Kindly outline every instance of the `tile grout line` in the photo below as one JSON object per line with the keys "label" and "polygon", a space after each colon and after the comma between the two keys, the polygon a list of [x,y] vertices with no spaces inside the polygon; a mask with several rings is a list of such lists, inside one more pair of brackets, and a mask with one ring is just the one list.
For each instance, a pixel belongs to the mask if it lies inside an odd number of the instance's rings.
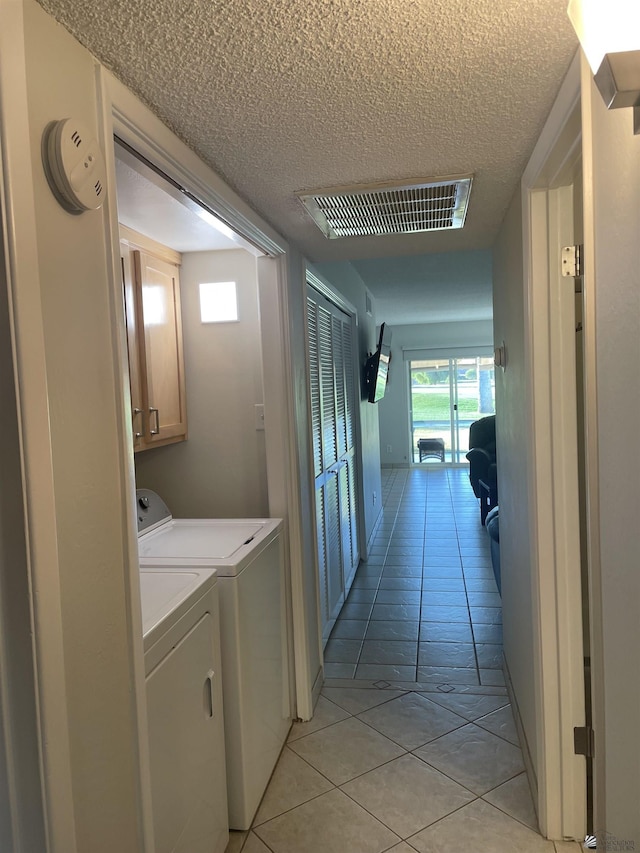
{"label": "tile grout line", "polygon": [[[356,804],[361,809],[366,812],[377,822],[388,828],[396,836],[406,840],[452,815],[461,809],[480,799],[490,807],[502,813],[508,818],[516,821],[527,829],[535,832],[531,827],[519,818],[505,810],[500,806],[490,802],[486,797],[498,788],[521,775],[523,771],[518,772],[501,781],[485,792],[479,794],[469,788],[457,779],[441,769],[431,764],[425,759],[414,752],[422,747],[418,745],[412,750],[388,738],[400,748],[402,754],[381,763],[338,784],[335,783],[303,756],[297,756],[321,776],[326,779],[332,790],[338,789]],[[381,816],[370,810],[370,808],[353,797],[344,788],[348,783],[365,776],[407,755],[411,755],[432,769],[437,773],[448,778],[457,785],[465,789],[473,797],[470,801],[452,810],[433,821],[407,835],[389,826]],[[318,799],[331,791],[327,791],[310,797],[297,805],[286,809],[263,822],[265,824],[283,815],[293,811],[300,806]],[[363,720],[364,724],[384,737],[388,737],[383,732],[376,729],[374,725]],[[358,714],[353,714],[345,708],[348,718],[359,719]],[[459,728],[476,723],[462,718],[463,724]],[[366,708],[357,713],[365,713]],[[333,725],[338,725],[340,721],[338,721]]]}
{"label": "tile grout line", "polygon": [[[429,741],[411,751],[391,738],[387,738],[403,750],[402,755],[396,756],[354,776],[340,783],[335,783],[318,768],[304,757],[293,750],[290,750],[308,766],[322,777],[332,786],[331,790],[338,790],[377,821],[402,840],[406,841],[409,838],[447,818],[474,802],[481,800],[522,825],[526,828],[532,829],[528,824],[508,812],[504,808],[489,801],[484,798],[503,785],[521,775],[524,771],[520,771],[503,780],[499,784],[480,794],[474,791],[441,769],[431,764],[421,756],[415,754],[416,750],[434,741]],[[449,812],[406,836],[399,833],[385,822],[382,818],[352,796],[349,792],[344,790],[344,786],[398,760],[407,756],[411,756],[420,761],[428,767],[445,777],[472,795],[473,799],[461,805]],[[325,791],[310,797],[297,805],[288,808],[259,824],[252,823],[249,833],[257,826],[262,826],[283,815],[293,811],[300,806],[312,802],[330,792]],[[366,721],[362,720],[356,715],[351,715],[351,719],[357,719],[377,733],[384,737],[388,737]],[[466,720],[460,728],[474,723]]]}
{"label": "tile grout line", "polygon": [[418,621],[418,633],[416,653],[416,660],[415,679],[417,683],[418,679],[420,660],[420,646],[422,634],[422,613],[424,586],[425,577],[424,572],[428,531],[427,525],[429,492],[429,474],[425,475],[424,490],[425,505],[424,514],[424,523],[422,541],[422,562],[420,582],[419,616]]}
{"label": "tile grout line", "polygon": [[[387,538],[385,553],[382,564],[382,569],[379,575],[372,606],[367,619],[362,640],[354,668],[353,675],[354,680],[357,678],[358,668],[360,664],[365,641],[369,630],[371,619],[382,579],[382,577],[386,563],[391,540],[396,526],[399,509],[399,503],[398,503],[390,533]],[[392,490],[387,491],[386,495],[381,488],[383,503],[382,512],[384,513],[387,504]],[[401,493],[403,496],[406,483],[406,478]],[[397,478],[394,476],[394,483]]]}
{"label": "tile grout line", "polygon": [[[443,542],[455,543],[455,553],[460,566],[461,590],[465,592],[466,617],[460,625],[468,624],[469,640],[473,650],[473,667],[461,666],[474,681],[470,684],[468,678],[456,679],[452,684],[458,683],[469,687],[483,687],[478,649],[477,633],[474,629],[471,611],[469,580],[463,564],[464,559],[460,537],[466,534],[463,524],[465,517],[471,518],[471,501],[464,499],[461,475],[449,471],[437,472],[431,471],[420,472],[422,476],[416,477],[404,472],[394,472],[393,476],[386,475],[383,490],[383,506],[386,510],[388,518],[383,524],[390,529],[377,534],[376,544],[383,553],[382,562],[373,564],[375,571],[369,576],[369,582],[360,589],[372,592],[369,602],[367,594],[363,596],[367,612],[363,620],[362,635],[353,635],[357,643],[357,652],[350,660],[347,656],[344,662],[349,669],[353,668],[347,680],[368,682],[375,678],[407,682],[413,678],[413,684],[423,684],[419,681],[420,659],[420,647],[423,642],[428,642],[423,631],[423,603],[429,592],[431,573],[425,574],[425,564],[429,545],[431,528],[435,529],[438,522],[429,516],[431,499],[440,498],[435,508],[446,512],[437,512],[435,518],[442,517],[451,524],[451,532],[444,530]],[[367,638],[371,639],[370,634],[375,618],[376,634],[380,628],[380,643],[384,642],[382,626],[385,621],[394,620],[393,605],[403,606],[412,602],[393,601],[392,591],[396,590],[401,600],[404,586],[385,583],[384,578],[391,560],[394,564],[406,556],[407,568],[411,567],[411,573],[407,572],[406,579],[415,578],[418,586],[416,619],[400,619],[408,625],[415,624],[417,637],[397,635],[387,639],[389,643],[400,642],[415,646],[415,664],[411,665],[412,676],[389,673],[377,676],[360,674],[357,669],[364,665],[363,656]],[[406,547],[410,549],[421,543],[422,559],[416,563],[416,555],[393,555],[389,553],[393,545],[401,546],[403,539],[407,540]],[[374,653],[367,665],[391,668],[400,666],[406,667],[408,662],[402,660],[403,653],[398,645],[399,656],[396,663],[376,661]],[[377,605],[383,607],[389,605],[392,612],[381,617],[374,611]],[[380,602],[381,591],[383,587],[392,601]],[[425,662],[425,666],[439,667],[443,663],[436,660],[431,664]],[[485,640],[499,646],[494,637],[487,636]],[[446,680],[447,676],[436,671],[434,675]],[[436,684],[427,675],[428,680],[425,684]],[[415,590],[415,586],[409,585],[408,591]],[[453,661],[454,670],[461,668]],[[491,607],[491,603],[477,605]],[[406,577],[399,571],[398,578]],[[470,557],[483,557],[482,553]],[[433,642],[445,642],[434,638]],[[336,674],[339,681],[344,677]],[[415,507],[419,512],[410,512]],[[439,591],[436,584],[434,594]],[[342,663],[338,657],[336,664]],[[489,665],[488,670],[496,668]],[[413,631],[407,630],[409,636]],[[396,576],[392,573],[389,578]]]}
{"label": "tile grout line", "polygon": [[[469,624],[471,633],[476,670],[476,674],[479,686],[481,683],[480,670],[476,642],[476,638],[473,624],[470,604],[469,599],[469,591],[467,585],[467,578],[460,548],[460,530],[454,508],[454,522],[456,530],[456,540],[460,557],[463,581],[467,603],[467,609],[469,616]],[[449,487],[451,491],[451,484],[448,477]]]}

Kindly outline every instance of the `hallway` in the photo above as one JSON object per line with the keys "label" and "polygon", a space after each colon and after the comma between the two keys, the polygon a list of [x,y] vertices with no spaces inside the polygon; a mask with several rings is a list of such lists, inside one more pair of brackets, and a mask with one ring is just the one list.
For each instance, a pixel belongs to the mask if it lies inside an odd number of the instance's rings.
{"label": "hallway", "polygon": [[478,505],[469,485],[467,470],[426,466],[422,469],[384,469],[384,512],[369,561],[360,565],[350,594],[325,650],[325,684],[312,721],[294,725],[250,833],[232,833],[227,853],[414,853],[456,853],[481,849],[490,853],[577,853],[582,848],[576,843],[549,842],[540,837],[501,668],[501,608],[490,565],[487,532],[480,526]]}
{"label": "hallway", "polygon": [[368,562],[360,565],[351,591],[325,649],[325,677],[431,683],[438,690],[455,685],[498,687],[503,696],[501,603],[491,567],[488,535],[480,524],[478,502],[470,487],[467,468],[444,468],[429,465],[413,469],[384,469],[382,473],[383,491],[383,515]]}

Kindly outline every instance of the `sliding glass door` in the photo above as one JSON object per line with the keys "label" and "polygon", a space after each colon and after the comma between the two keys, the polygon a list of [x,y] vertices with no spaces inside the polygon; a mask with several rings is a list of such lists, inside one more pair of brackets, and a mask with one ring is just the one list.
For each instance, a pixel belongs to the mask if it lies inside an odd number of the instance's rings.
{"label": "sliding glass door", "polygon": [[411,421],[411,440],[414,462],[423,464],[464,463],[468,445],[469,426],[476,420],[495,411],[493,358],[484,356],[414,360],[409,362]]}

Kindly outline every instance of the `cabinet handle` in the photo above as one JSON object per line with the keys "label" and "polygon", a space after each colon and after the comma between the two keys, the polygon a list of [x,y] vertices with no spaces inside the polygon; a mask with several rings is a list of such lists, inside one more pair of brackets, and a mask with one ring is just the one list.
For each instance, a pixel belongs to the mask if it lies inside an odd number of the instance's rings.
{"label": "cabinet handle", "polygon": [[204,687],[204,703],[205,713],[208,718],[213,718],[214,714],[214,708],[213,681],[215,674],[213,670],[209,670],[206,677]]}
{"label": "cabinet handle", "polygon": [[[160,431],[159,409],[154,407],[149,407],[150,421],[150,431],[149,429],[151,435],[159,435]],[[151,417],[155,412],[156,424],[156,429],[151,429]]]}
{"label": "cabinet handle", "polygon": [[133,412],[132,423],[134,427],[134,437],[139,438],[143,437],[143,433],[135,430],[135,422],[138,415],[142,415],[142,410],[134,407]]}

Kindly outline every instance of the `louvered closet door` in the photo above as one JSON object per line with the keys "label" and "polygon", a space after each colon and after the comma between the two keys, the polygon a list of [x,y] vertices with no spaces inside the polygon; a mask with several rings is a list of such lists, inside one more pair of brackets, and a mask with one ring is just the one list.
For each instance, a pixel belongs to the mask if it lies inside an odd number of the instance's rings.
{"label": "louvered closet door", "polygon": [[355,374],[357,367],[354,361],[353,331],[354,327],[353,319],[339,311],[339,324],[334,317],[333,325],[334,355],[334,371],[336,390],[338,442],[338,485],[344,590],[345,596],[349,592],[359,560],[359,553],[357,529],[357,482],[354,421],[356,393]]}
{"label": "louvered closet door", "polygon": [[308,328],[314,464],[316,491],[316,516],[319,556],[320,588],[323,635],[326,640],[349,590],[359,557],[357,538],[354,409],[355,384],[354,379],[352,319],[310,287],[308,293]]}
{"label": "louvered closet door", "polygon": [[327,563],[328,563],[325,533],[325,523],[324,490],[318,486],[318,481],[323,469],[322,438],[322,423],[318,335],[318,305],[308,297],[307,304],[308,345],[309,351],[309,371],[314,472],[316,486],[315,499],[318,554],[319,588],[322,627],[328,623],[329,617]]}

